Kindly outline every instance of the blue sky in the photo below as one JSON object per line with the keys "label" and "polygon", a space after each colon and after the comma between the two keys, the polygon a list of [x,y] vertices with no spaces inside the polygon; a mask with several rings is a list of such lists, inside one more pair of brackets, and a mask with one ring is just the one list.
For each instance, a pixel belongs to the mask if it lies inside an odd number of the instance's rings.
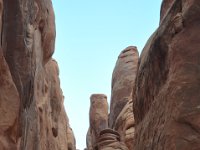
{"label": "blue sky", "polygon": [[58,61],[60,72],[61,85],[65,99],[65,106],[70,122],[71,126],[73,129],[76,137],[77,149],[84,149],[86,146],[85,138],[89,125],[89,115],[90,95],[94,93],[105,93],[108,97],[108,102],[110,101],[111,85],[111,76],[119,53],[125,48],[131,45],[137,46],[140,52],[148,39],[158,26],[161,0],[92,0],[53,0],[54,9],[56,17],[56,32],[57,32],[55,53],[53,57]]}

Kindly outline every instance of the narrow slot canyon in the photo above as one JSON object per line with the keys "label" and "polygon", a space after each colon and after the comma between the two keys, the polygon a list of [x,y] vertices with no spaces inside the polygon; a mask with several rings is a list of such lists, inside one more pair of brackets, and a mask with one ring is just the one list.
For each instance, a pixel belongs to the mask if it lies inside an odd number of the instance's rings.
{"label": "narrow slot canyon", "polygon": [[[111,8],[112,2],[107,2],[108,6],[102,7],[107,3],[93,2],[97,7],[86,7],[85,12],[81,12],[84,17],[76,18],[77,9],[89,5],[87,1],[77,4],[67,1],[71,7],[67,7],[74,13],[69,14],[73,22],[64,22],[66,15],[60,5],[54,0],[0,0],[0,31],[1,35],[0,56],[0,150],[77,150],[81,149],[88,150],[200,150],[200,32],[200,0],[161,0],[155,3],[161,7],[157,29],[149,35],[144,46],[140,40],[140,44],[133,46],[131,39],[138,38],[130,36],[130,43],[122,40],[127,34],[133,24],[137,24],[137,19],[130,18],[132,11],[118,11],[122,8],[120,4],[126,2],[120,2]],[[104,50],[105,46],[114,46],[108,44],[112,41],[116,46],[113,51]],[[73,49],[56,52],[56,49],[63,49],[65,44]],[[127,24],[127,30],[119,31],[120,26]],[[139,5],[138,10],[134,10],[135,15],[139,15]],[[103,17],[105,22],[97,26]],[[141,21],[146,28],[151,26]],[[144,29],[136,29],[142,32],[148,32]],[[72,37],[64,39],[67,33]],[[122,22],[128,18],[131,22]],[[133,7],[126,1],[127,6]],[[62,29],[68,27],[67,32]],[[116,11],[113,15],[111,9]],[[91,90],[84,89],[89,86]],[[96,38],[99,42],[92,41]],[[119,20],[123,24],[117,24]],[[96,16],[96,20],[91,19]],[[87,32],[89,28],[92,32]],[[121,35],[120,40],[117,35]],[[108,60],[112,64],[107,64]],[[105,35],[110,29],[109,34]],[[136,2],[132,0],[131,4]],[[95,37],[91,36],[96,33]],[[89,51],[85,51],[88,47]]]}

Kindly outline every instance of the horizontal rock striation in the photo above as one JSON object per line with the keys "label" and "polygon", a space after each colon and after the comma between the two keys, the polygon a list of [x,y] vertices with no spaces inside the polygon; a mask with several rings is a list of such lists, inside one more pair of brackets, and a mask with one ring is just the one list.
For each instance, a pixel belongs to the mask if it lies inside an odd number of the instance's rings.
{"label": "horizontal rock striation", "polygon": [[95,147],[96,150],[128,150],[128,149],[124,143],[122,142],[121,141],[119,133],[113,130],[108,128],[109,129],[105,129],[100,132],[99,137],[97,143]]}

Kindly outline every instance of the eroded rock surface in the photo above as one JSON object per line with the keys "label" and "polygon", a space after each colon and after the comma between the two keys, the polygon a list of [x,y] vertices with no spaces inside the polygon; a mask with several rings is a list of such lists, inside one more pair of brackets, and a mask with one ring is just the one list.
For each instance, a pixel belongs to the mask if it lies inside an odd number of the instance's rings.
{"label": "eroded rock surface", "polygon": [[76,150],[76,141],[73,130],[72,129],[69,125],[68,123],[67,132],[67,136],[68,146],[68,150]]}
{"label": "eroded rock surface", "polygon": [[121,141],[125,143],[125,145],[129,148],[127,149],[132,150],[134,148],[133,139],[134,141],[135,127],[135,122],[133,112],[133,107],[132,107],[133,105],[132,98],[124,107],[119,115],[116,120],[116,122],[113,129],[119,133]]}
{"label": "eroded rock surface", "polygon": [[[64,109],[62,92],[60,88],[60,82],[58,77],[59,73],[57,64],[51,57],[54,51],[55,37],[55,22],[53,9],[51,0],[29,0],[31,1],[23,0],[5,0],[0,2],[0,26],[2,26],[1,36],[0,59],[0,130],[0,149],[13,150],[65,150],[69,147],[69,143],[74,143],[69,141],[69,122]],[[73,135],[70,133],[72,138]]]}
{"label": "eroded rock surface", "polygon": [[[119,56],[113,73],[112,84],[112,93],[110,113],[108,116],[108,104],[105,98],[102,102],[103,96],[102,94],[100,99],[98,94],[91,97],[90,118],[90,128],[87,134],[87,139],[86,137],[87,145],[87,150],[96,150],[118,149],[129,150],[127,149],[133,150],[133,142],[135,127],[134,128],[135,123],[133,114],[132,99],[132,94],[135,83],[135,78],[137,69],[138,59],[138,52],[136,47],[130,46],[123,50]],[[96,135],[94,133],[96,129]],[[107,123],[109,119],[109,124]]]}
{"label": "eroded rock surface", "polygon": [[124,142],[121,141],[120,134],[116,131],[110,128],[108,128],[108,108],[107,97],[103,94],[93,94],[90,98],[91,105],[90,108],[90,125],[86,138],[87,150],[110,150],[114,149],[123,150],[128,150],[128,149],[124,143]]}
{"label": "eroded rock surface", "polygon": [[89,150],[92,148],[93,149],[95,149],[95,146],[97,143],[100,132],[105,129],[108,128],[108,109],[107,96],[103,94],[93,94],[90,98],[90,126],[87,137],[87,146]]}
{"label": "eroded rock surface", "polygon": [[151,37],[144,48],[139,61],[139,67],[136,79],[135,99],[133,100],[134,104],[133,110],[135,115],[136,127],[135,141],[134,145],[136,150],[144,150],[148,149],[159,150],[196,150],[200,149],[200,108],[199,110],[200,103],[199,99],[200,95],[200,86],[199,82],[200,70],[200,50],[199,52],[200,44],[200,8],[200,0],[164,0],[162,5],[160,26]]}
{"label": "eroded rock surface", "polygon": [[124,143],[125,142],[121,142],[120,135],[119,133],[111,129],[107,128],[107,129],[102,130],[99,135],[99,137],[97,143],[95,147],[95,150],[128,150],[128,149]]}
{"label": "eroded rock surface", "polygon": [[139,55],[138,54],[137,48],[133,46],[130,46],[123,50],[119,56],[114,70],[113,72],[112,83],[112,91],[110,112],[109,119],[109,127],[117,131],[120,135],[121,141],[125,143],[130,150],[134,149],[133,148],[134,128],[135,123],[133,113],[132,102],[133,104],[132,93],[132,89],[134,88],[135,84],[135,79],[137,70],[138,62]]}
{"label": "eroded rock surface", "polygon": [[123,50],[119,56],[114,69],[112,77],[112,82],[111,101],[110,108],[109,123],[109,127],[113,128],[116,120],[118,116],[124,107],[132,98],[132,90],[134,86],[134,82],[136,74],[138,59],[138,52],[136,47],[132,46],[130,46]]}
{"label": "eroded rock surface", "polygon": [[19,94],[11,76],[8,65],[3,55],[2,49],[0,49],[0,149],[18,149],[20,144],[18,135],[19,131],[19,119],[20,103],[20,99]]}

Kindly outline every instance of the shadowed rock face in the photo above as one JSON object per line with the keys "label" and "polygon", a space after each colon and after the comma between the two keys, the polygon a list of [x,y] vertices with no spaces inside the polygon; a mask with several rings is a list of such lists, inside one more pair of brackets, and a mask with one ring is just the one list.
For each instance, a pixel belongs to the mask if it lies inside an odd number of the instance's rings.
{"label": "shadowed rock face", "polygon": [[[2,41],[0,44],[0,148],[3,149],[18,149],[20,144],[18,138],[18,133],[19,131],[18,126],[19,120],[20,102],[20,98],[16,86],[13,81],[12,76],[9,70],[9,67],[5,59],[2,48]],[[2,27],[3,19],[2,21],[3,9],[3,2],[4,1],[0,0],[0,32],[2,36],[2,30],[1,32]]]}
{"label": "shadowed rock face", "polygon": [[95,147],[95,150],[128,150],[128,149],[124,143],[122,142],[121,141],[119,133],[113,130],[108,128],[109,129],[105,129],[100,132],[99,137],[97,143]]}
{"label": "shadowed rock face", "polygon": [[134,147],[133,143],[135,131],[135,122],[133,112],[133,103],[132,98],[124,107],[117,118],[114,126],[114,130],[118,132],[120,136],[121,141],[125,143],[125,144],[128,148],[128,149],[132,150]]}
{"label": "shadowed rock face", "polygon": [[[13,149],[30,150],[65,150],[68,146],[68,134],[69,122],[64,110],[63,103],[63,96],[60,87],[60,82],[58,77],[59,73],[57,64],[51,57],[54,51],[55,35],[55,22],[53,9],[51,0],[14,0],[5,0],[0,2],[0,26],[2,26],[1,37],[0,62],[0,143],[0,148],[9,150]],[[2,21],[2,10],[4,12]]]}
{"label": "shadowed rock face", "polygon": [[[200,103],[199,99],[200,95],[200,86],[199,82],[200,70],[200,63],[199,59],[200,55],[200,25],[200,0],[174,0],[170,10],[166,12],[165,17],[161,22],[159,27],[151,37],[144,48],[139,61],[139,66],[136,81],[136,85],[133,109],[136,123],[135,145],[135,150],[144,150],[148,149],[159,150],[196,150],[200,149],[200,108],[199,110]],[[170,6],[171,2],[169,0],[169,4],[164,4]]]}
{"label": "shadowed rock face", "polygon": [[90,134],[91,131],[89,127],[86,137],[86,142],[87,150],[93,150],[92,140],[91,137],[91,132]]}
{"label": "shadowed rock face", "polygon": [[[99,133],[103,130],[107,128],[108,128],[108,108],[107,97],[105,95],[101,94],[93,94],[90,98],[91,105],[90,108],[90,127],[88,135],[88,140],[92,140],[90,141],[88,141],[88,147],[92,147],[94,149],[95,146],[99,136]],[[89,146],[90,144],[91,146]]]}
{"label": "shadowed rock face", "polygon": [[163,0],[162,3],[160,15],[160,20],[164,19],[166,15],[166,13],[167,15],[169,10],[170,12],[171,7],[173,4],[175,0]]}
{"label": "shadowed rock face", "polygon": [[68,146],[68,150],[76,150],[76,142],[74,134],[72,129],[68,124],[67,132],[67,136]]}
{"label": "shadowed rock face", "polygon": [[109,123],[109,127],[113,128],[116,120],[118,116],[124,107],[132,98],[132,90],[134,86],[134,82],[136,74],[137,67],[138,61],[138,52],[136,47],[132,46],[130,46],[123,50],[119,56],[114,69],[112,77],[112,84],[111,101],[110,110]]}

